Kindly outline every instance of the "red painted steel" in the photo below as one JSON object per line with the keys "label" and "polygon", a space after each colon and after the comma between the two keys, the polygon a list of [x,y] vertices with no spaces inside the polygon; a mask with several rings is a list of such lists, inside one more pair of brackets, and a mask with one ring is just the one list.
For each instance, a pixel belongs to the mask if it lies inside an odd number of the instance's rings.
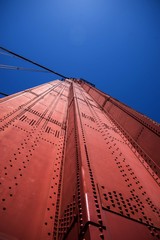
{"label": "red painted steel", "polygon": [[141,155],[149,165],[152,170],[155,179],[158,177],[154,173],[158,174],[160,177],[160,168],[159,170],[160,162],[160,157],[159,159],[160,153],[160,125],[152,120],[143,115],[139,113],[110,96],[103,93],[97,89],[90,86],[89,87],[87,83],[79,81],[82,86],[96,102],[105,112],[112,120],[130,142],[132,145]]}
{"label": "red painted steel", "polygon": [[0,167],[0,191],[1,195],[0,204],[0,239],[13,239],[36,240],[42,239],[95,240],[99,239],[114,240],[121,239],[125,240],[160,239],[159,187],[160,183],[158,178],[159,164],[157,154],[159,154],[159,135],[160,129],[159,125],[132,109],[96,89],[85,82],[76,79],[65,79],[65,81],[54,81],[2,99],[0,103],[0,128],[1,132],[0,145],[1,158]]}

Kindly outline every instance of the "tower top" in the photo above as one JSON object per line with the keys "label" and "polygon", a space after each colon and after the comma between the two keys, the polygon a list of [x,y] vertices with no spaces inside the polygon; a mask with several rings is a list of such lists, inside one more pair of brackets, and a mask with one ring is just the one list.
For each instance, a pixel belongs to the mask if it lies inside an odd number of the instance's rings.
{"label": "tower top", "polygon": [[[79,83],[84,82],[85,82],[94,87],[95,87],[95,84],[91,83],[91,82],[86,80],[82,78],[70,78],[68,79],[72,80],[76,82],[81,82]],[[60,79],[63,81],[64,81],[67,79],[65,78]]]}

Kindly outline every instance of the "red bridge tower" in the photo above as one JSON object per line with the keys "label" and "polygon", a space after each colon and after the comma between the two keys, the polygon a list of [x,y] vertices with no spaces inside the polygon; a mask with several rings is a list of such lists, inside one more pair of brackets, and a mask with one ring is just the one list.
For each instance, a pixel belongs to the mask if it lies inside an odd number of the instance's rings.
{"label": "red bridge tower", "polygon": [[0,160],[0,240],[59,240],[63,239],[72,240],[96,240],[100,239],[113,240],[156,240],[160,238],[160,191],[159,187],[160,183],[159,177],[160,173],[160,125],[108,95],[103,93],[84,80],[78,79],[64,79],[64,81],[56,80],[28,90],[0,99],[0,151],[1,155]]}

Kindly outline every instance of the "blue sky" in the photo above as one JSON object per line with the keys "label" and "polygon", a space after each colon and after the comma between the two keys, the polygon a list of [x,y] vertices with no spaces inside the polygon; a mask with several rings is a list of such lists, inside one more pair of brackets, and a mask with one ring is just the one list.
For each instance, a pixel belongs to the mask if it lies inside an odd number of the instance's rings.
{"label": "blue sky", "polygon": [[[155,120],[160,122],[160,18],[160,0],[33,0],[24,1],[20,0],[0,0],[0,45],[33,60],[67,76],[72,77],[83,78],[94,83],[96,87]],[[51,73],[39,73],[9,70],[0,69],[0,92],[4,92],[10,94],[53,80],[59,78]],[[33,68],[34,66],[19,59],[3,55],[0,55],[0,64],[5,64]]]}

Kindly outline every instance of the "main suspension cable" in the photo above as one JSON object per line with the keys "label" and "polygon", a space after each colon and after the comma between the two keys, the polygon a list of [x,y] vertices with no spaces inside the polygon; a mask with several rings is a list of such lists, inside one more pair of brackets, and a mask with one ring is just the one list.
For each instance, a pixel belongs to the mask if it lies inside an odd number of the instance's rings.
{"label": "main suspension cable", "polygon": [[45,70],[50,72],[63,78],[69,78],[61,74],[50,69],[46,67],[31,60],[18,54],[11,51],[5,48],[0,46],[0,49],[13,55],[24,60],[33,64],[41,68],[45,69]]}
{"label": "main suspension cable", "polygon": [[1,92],[0,91],[0,95],[9,96],[8,94]]}

